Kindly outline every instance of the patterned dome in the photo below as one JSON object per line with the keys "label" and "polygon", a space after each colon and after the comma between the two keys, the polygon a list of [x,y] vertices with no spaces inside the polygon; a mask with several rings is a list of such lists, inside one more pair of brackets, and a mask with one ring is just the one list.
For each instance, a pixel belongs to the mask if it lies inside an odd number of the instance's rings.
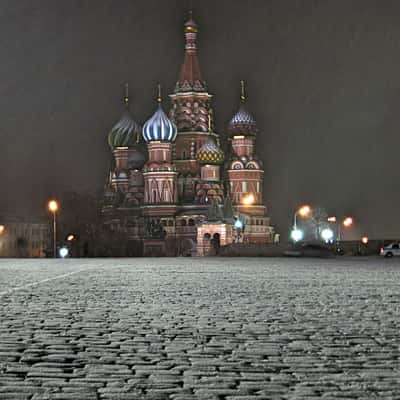
{"label": "patterned dome", "polygon": [[248,135],[255,136],[258,130],[256,124],[254,117],[246,110],[243,104],[242,104],[237,112],[232,118],[228,126],[228,129],[232,136],[235,135]]}
{"label": "patterned dome", "polygon": [[160,104],[159,103],[158,109],[150,119],[146,121],[143,127],[142,133],[143,137],[146,142],[155,141],[173,142],[177,135],[177,129],[174,123],[168,119]]}
{"label": "patterned dome", "polygon": [[219,146],[217,146],[214,142],[210,140],[203,145],[198,151],[196,155],[198,162],[202,164],[222,164],[224,160],[224,153]]}
{"label": "patterned dome", "polygon": [[121,118],[114,126],[109,133],[108,138],[108,143],[112,151],[113,150],[118,147],[131,147],[135,146],[137,138],[139,134],[141,129],[139,125],[132,119],[128,112],[125,112]]}

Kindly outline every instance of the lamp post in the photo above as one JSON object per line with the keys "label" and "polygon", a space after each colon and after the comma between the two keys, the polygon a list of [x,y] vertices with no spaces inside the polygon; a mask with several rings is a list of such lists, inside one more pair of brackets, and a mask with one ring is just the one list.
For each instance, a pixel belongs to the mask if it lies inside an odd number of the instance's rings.
{"label": "lamp post", "polygon": [[310,214],[311,210],[310,206],[306,205],[304,205],[296,210],[294,214],[293,221],[293,228],[291,233],[291,237],[295,243],[296,242],[302,240],[304,235],[302,231],[297,228],[297,217],[299,214],[302,218],[306,217]]}
{"label": "lamp post", "polygon": [[296,211],[294,214],[294,224],[293,224],[295,231],[297,228],[297,215],[301,215],[299,216],[304,217],[308,216],[311,211],[311,208],[307,205],[305,205],[296,210]]}
{"label": "lamp post", "polygon": [[341,241],[342,235],[342,226],[345,228],[349,228],[353,225],[353,221],[354,222],[352,217],[346,217],[341,221],[340,221],[334,216],[330,217],[326,220],[329,222],[335,223],[337,227],[337,237],[336,241],[339,242]]}
{"label": "lamp post", "polygon": [[56,214],[58,210],[58,204],[56,200],[50,200],[48,204],[48,208],[53,214],[53,255],[55,259],[57,257],[56,250]]}
{"label": "lamp post", "polygon": [[307,205],[305,205],[296,210],[296,211],[294,214],[294,222],[293,224],[294,230],[297,230],[297,215],[299,215],[302,217],[306,217],[311,212],[311,208]]}

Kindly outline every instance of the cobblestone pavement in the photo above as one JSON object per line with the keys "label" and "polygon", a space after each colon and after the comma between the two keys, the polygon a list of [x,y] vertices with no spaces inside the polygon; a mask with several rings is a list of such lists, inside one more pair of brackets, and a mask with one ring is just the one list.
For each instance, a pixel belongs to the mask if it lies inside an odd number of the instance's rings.
{"label": "cobblestone pavement", "polygon": [[0,260],[0,399],[38,400],[42,399],[89,400],[113,399],[238,400],[279,399],[400,399],[400,263],[396,260],[362,259],[306,260],[282,259],[181,259],[46,260]]}

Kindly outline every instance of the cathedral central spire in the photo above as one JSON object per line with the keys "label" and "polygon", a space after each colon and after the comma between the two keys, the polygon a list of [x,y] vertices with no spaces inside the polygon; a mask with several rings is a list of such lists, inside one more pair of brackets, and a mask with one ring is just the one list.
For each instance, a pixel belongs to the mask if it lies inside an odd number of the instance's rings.
{"label": "cathedral central spire", "polygon": [[183,65],[182,65],[178,81],[175,89],[175,93],[182,92],[189,92],[193,91],[198,92],[206,92],[206,86],[201,74],[197,53],[197,42],[196,44],[198,30],[198,26],[192,16],[191,10],[189,13],[189,18],[184,25],[185,45],[185,53]]}

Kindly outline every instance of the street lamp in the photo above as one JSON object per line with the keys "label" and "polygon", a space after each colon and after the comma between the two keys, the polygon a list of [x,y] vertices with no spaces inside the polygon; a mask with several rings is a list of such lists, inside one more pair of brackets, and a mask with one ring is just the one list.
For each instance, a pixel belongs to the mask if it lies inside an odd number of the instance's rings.
{"label": "street lamp", "polygon": [[61,257],[62,258],[66,258],[68,256],[69,252],[68,248],[66,247],[61,247],[59,251],[59,253]]}
{"label": "street lamp", "polygon": [[298,242],[298,241],[302,240],[303,236],[303,232],[299,229],[296,228],[292,230],[291,234],[291,238],[292,238],[294,242]]}
{"label": "street lamp", "polygon": [[294,225],[293,223],[294,230],[297,230],[297,215],[299,215],[304,218],[308,216],[310,214],[311,210],[310,206],[306,205],[305,205],[296,210],[296,211],[294,214]]}
{"label": "street lamp", "polygon": [[364,245],[368,244],[369,239],[367,238],[369,237],[364,236],[361,240]]}
{"label": "street lamp", "polygon": [[53,253],[55,259],[57,257],[56,250],[56,214],[58,210],[58,204],[56,200],[50,200],[48,204],[48,207],[49,211],[53,213]]}
{"label": "street lamp", "polygon": [[326,228],[322,230],[321,235],[322,239],[326,242],[328,242],[332,240],[334,235],[332,230],[328,228]]}
{"label": "street lamp", "polygon": [[342,233],[341,228],[342,230],[342,225],[346,228],[350,228],[353,224],[354,222],[352,217],[345,217],[340,223],[335,216],[332,216],[327,219],[328,222],[336,223],[337,227],[337,241],[339,242],[341,239]]}
{"label": "street lamp", "polygon": [[5,230],[5,226],[4,225],[0,225],[0,235],[2,235],[3,234]]}

